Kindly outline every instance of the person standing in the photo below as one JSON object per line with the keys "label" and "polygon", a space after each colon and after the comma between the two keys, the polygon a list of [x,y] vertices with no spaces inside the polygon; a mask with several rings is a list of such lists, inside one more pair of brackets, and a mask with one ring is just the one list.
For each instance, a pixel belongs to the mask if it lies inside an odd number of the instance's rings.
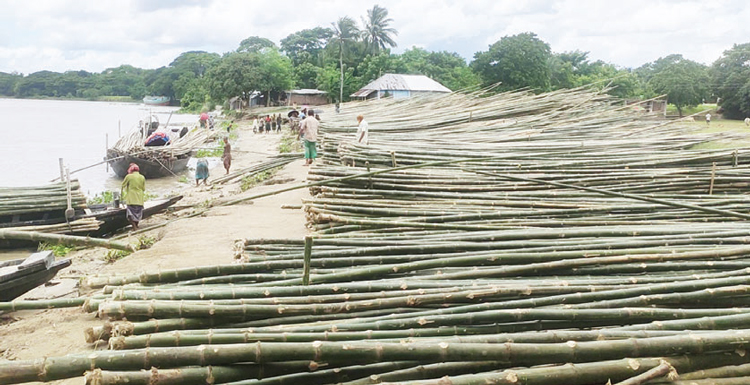
{"label": "person standing", "polygon": [[279,132],[280,134],[282,127],[282,118],[280,113],[278,113],[276,118],[277,128],[277,132]]}
{"label": "person standing", "polygon": [[130,163],[128,170],[128,174],[123,180],[121,188],[121,197],[126,206],[126,218],[134,230],[138,230],[138,225],[142,218],[143,208],[145,197],[145,177],[139,173],[139,166],[134,163]]}
{"label": "person standing", "polygon": [[199,186],[199,182],[202,180],[205,186],[207,183],[207,179],[209,175],[208,161],[204,158],[197,162],[195,175],[196,187]]}
{"label": "person standing", "polygon": [[317,142],[318,130],[320,123],[314,116],[313,111],[307,111],[307,117],[301,122],[300,129],[298,136],[303,138],[305,162],[304,166],[308,166],[313,163],[317,156],[316,146]]}
{"label": "person standing", "polygon": [[368,145],[369,141],[369,130],[367,121],[364,119],[363,115],[358,115],[356,119],[357,119],[358,123],[357,134],[356,133],[357,138],[357,142],[360,144]]}
{"label": "person standing", "polygon": [[270,133],[271,131],[271,120],[270,115],[267,115],[265,119],[265,131],[266,133]]}
{"label": "person standing", "polygon": [[226,137],[222,140],[224,141],[224,146],[222,158],[223,164],[226,171],[226,174],[229,174],[232,159],[231,152],[231,146],[229,143],[228,137]]}
{"label": "person standing", "polygon": [[252,122],[252,125],[253,133],[257,133],[258,131],[258,118],[256,115]]}
{"label": "person standing", "polygon": [[710,125],[711,118],[711,114],[709,113],[708,112],[705,116],[707,125]]}

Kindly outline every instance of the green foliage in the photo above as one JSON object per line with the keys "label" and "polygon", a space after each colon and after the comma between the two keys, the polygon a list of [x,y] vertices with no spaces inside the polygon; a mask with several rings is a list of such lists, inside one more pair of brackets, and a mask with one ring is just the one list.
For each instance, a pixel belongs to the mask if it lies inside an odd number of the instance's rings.
{"label": "green foliage", "polygon": [[415,47],[404,52],[399,58],[400,65],[394,71],[398,73],[419,74],[425,75],[435,80],[444,85],[451,90],[455,91],[477,86],[481,83],[480,77],[471,70],[467,65],[465,60],[456,53],[444,51],[440,52],[430,52],[423,49]]}
{"label": "green foliage", "polygon": [[56,257],[63,257],[69,254],[74,248],[74,246],[72,246],[61,244],[52,244],[41,242],[38,246],[38,251],[51,250]]}
{"label": "green foliage", "polygon": [[550,87],[550,80],[548,63],[551,57],[551,51],[549,45],[540,39],[533,33],[528,32],[504,37],[490,46],[488,51],[479,52],[475,54],[472,68],[482,79],[487,86],[499,83],[499,90],[511,90],[528,87],[538,91],[547,91]]}
{"label": "green foliage", "polygon": [[110,191],[104,191],[102,192],[97,194],[92,197],[87,199],[87,204],[89,205],[104,204],[113,202],[114,198],[113,193]]}
{"label": "green foliage", "polygon": [[[337,50],[339,61],[339,89],[337,101],[341,101],[345,100],[343,90],[345,81],[344,56],[358,40],[360,32],[352,18],[346,16],[338,19],[337,23],[332,23],[333,29],[333,33],[329,42],[329,46],[333,46]],[[320,80],[318,83],[321,84]]]}
{"label": "green foliage", "polygon": [[285,91],[293,86],[293,75],[291,61],[274,49],[269,49],[261,52],[245,53],[231,53],[225,56],[217,66],[212,68],[208,73],[208,82],[211,95],[214,100],[224,100],[236,96],[248,97],[254,90],[271,91]]}
{"label": "green foliage", "polygon": [[240,42],[239,46],[236,52],[242,52],[251,53],[260,52],[266,49],[277,49],[278,47],[269,39],[257,36],[250,36]]}
{"label": "green foliage", "polygon": [[243,192],[269,179],[275,175],[281,167],[277,167],[269,170],[264,171],[242,178],[240,182],[240,188]]}
{"label": "green foliage", "polygon": [[364,27],[361,33],[364,41],[370,53],[377,55],[381,49],[386,49],[386,46],[393,47],[397,45],[393,37],[399,35],[396,29],[388,27],[394,20],[389,18],[387,9],[378,5],[374,5],[372,9],[367,10],[367,17],[362,19]]}
{"label": "green foliage", "polygon": [[316,27],[312,29],[306,29],[293,33],[282,39],[280,43],[281,51],[285,53],[292,61],[295,68],[303,64],[311,65],[316,67],[322,65],[322,60],[321,56],[326,43],[331,38],[333,31],[328,28]]}
{"label": "green foliage", "polygon": [[736,44],[730,49],[724,52],[722,56],[714,63],[710,69],[710,75],[712,90],[715,95],[720,98],[720,106],[723,108],[725,117],[735,119],[743,119],[750,115],[750,43]]}
{"label": "green foliage", "polygon": [[650,70],[645,71],[649,86],[656,94],[667,94],[668,101],[676,107],[680,116],[683,115],[682,107],[695,106],[703,102],[709,94],[708,73],[707,67],[699,63],[684,58],[680,55],[671,55],[646,65]]}
{"label": "green foliage", "polygon": [[146,235],[142,235],[138,237],[138,240],[137,249],[141,250],[150,248],[151,247],[157,242],[156,238]]}
{"label": "green foliage", "polygon": [[[319,71],[317,79],[318,88],[327,92],[328,96],[333,100],[338,100],[338,96],[340,91],[340,74],[338,69],[333,66],[326,66]],[[344,74],[343,93],[346,101],[349,95],[355,92],[359,89],[361,84],[358,78],[354,77],[354,68],[347,68]]]}
{"label": "green foliage", "polygon": [[297,87],[302,88],[308,88],[313,89],[317,88],[317,77],[319,73],[320,68],[308,62],[303,62],[296,66],[293,69]]}
{"label": "green foliage", "polygon": [[131,252],[122,250],[118,250],[110,249],[112,250],[108,250],[104,257],[105,262],[109,263],[113,263],[131,254]]}

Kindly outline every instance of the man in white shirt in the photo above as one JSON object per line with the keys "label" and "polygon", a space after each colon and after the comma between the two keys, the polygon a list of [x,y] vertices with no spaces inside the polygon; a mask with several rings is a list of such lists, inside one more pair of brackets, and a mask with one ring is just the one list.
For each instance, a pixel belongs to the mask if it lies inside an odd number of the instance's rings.
{"label": "man in white shirt", "polygon": [[364,119],[363,115],[356,116],[359,124],[357,131],[357,139],[358,143],[366,145],[369,143],[369,136],[368,123]]}

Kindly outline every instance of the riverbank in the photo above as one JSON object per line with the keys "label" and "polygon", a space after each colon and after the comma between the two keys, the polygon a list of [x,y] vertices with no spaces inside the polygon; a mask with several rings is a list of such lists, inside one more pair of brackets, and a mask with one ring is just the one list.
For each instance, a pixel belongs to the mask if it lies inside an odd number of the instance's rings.
{"label": "riverbank", "polygon": [[[255,200],[250,203],[212,208],[202,215],[175,221],[144,235],[158,240],[151,248],[138,251],[112,263],[105,262],[107,250],[98,248],[75,251],[68,256],[73,258],[73,265],[54,280],[61,283],[54,290],[59,294],[77,294],[76,278],[97,274],[120,274],[204,265],[232,263],[234,242],[243,238],[302,238],[306,233],[304,212],[300,209],[282,209],[282,206],[299,206],[302,200],[309,197],[308,189],[299,189]],[[60,355],[106,348],[93,346],[84,342],[84,328],[102,324],[93,314],[84,313],[77,308],[38,311],[22,311],[0,316],[0,359],[18,360]],[[209,202],[227,198],[237,198],[279,189],[285,185],[298,185],[306,179],[307,170],[300,159],[280,169],[269,182],[242,192],[238,182],[219,186],[197,187],[193,184],[187,185],[181,192],[185,197],[179,204],[183,209],[172,213],[160,215],[146,222],[144,226],[186,216],[203,207]],[[282,134],[254,134],[248,121],[238,121],[238,137],[233,143],[233,170],[248,167],[263,161],[278,153],[278,146]],[[209,181],[225,173],[220,164],[210,170]],[[80,383],[80,379],[53,382],[63,384]],[[28,293],[30,297],[45,294],[43,289]]]}

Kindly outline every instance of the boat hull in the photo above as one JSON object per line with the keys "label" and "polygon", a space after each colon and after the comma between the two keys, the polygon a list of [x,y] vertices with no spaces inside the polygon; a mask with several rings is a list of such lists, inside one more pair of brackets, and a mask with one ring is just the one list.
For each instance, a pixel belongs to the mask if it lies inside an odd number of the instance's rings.
{"label": "boat hull", "polygon": [[[11,261],[4,263],[0,266],[4,266],[5,272],[0,274],[0,302],[10,301],[39,286],[47,282],[51,279],[62,269],[71,265],[71,260],[67,259],[59,261],[55,261],[51,251],[33,253],[29,258],[25,259]],[[34,260],[30,263],[29,264],[29,260]]]}
{"label": "boat hull", "polygon": [[129,164],[134,163],[139,166],[139,171],[146,179],[150,179],[174,176],[186,169],[191,154],[187,154],[168,159],[162,159],[157,161],[126,155],[119,157],[115,154],[108,154],[108,159],[115,159],[107,161],[110,166],[118,177],[124,178],[128,173]]}
{"label": "boat hull", "polygon": [[[126,216],[126,208],[109,208],[102,204],[100,207],[92,207],[92,213],[77,212],[73,220],[89,218],[94,218],[100,222],[99,230],[88,232],[76,232],[68,233],[71,235],[101,237],[111,234],[129,225]],[[143,215],[144,219],[163,211],[177,202],[182,199],[181,195],[168,198],[151,201],[147,201],[144,206]],[[51,213],[50,218],[45,220],[24,221],[9,222],[1,224],[0,228],[48,225],[60,224],[65,222],[64,216]],[[39,242],[24,240],[0,239],[0,249],[8,249],[35,248]]]}

